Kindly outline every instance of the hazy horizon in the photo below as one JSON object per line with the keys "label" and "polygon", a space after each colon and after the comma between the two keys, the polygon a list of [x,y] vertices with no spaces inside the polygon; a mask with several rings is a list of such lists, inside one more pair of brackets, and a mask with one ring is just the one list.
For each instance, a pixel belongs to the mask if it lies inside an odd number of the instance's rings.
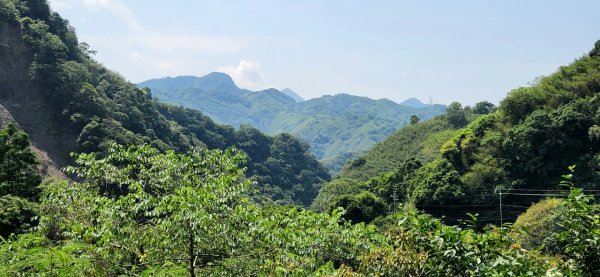
{"label": "hazy horizon", "polygon": [[[186,75],[166,76],[155,78],[148,79],[141,82],[137,82],[137,84],[141,84],[145,81],[161,79],[166,78],[191,77],[201,78],[208,75],[212,73],[222,73],[226,74],[231,77],[231,75],[227,73],[223,72],[216,71],[212,71],[200,76],[192,75]],[[430,99],[422,99],[418,97],[414,96],[410,96],[408,97],[397,101],[384,97],[380,98],[376,98],[370,97],[369,98],[376,100],[386,99],[397,103],[401,103],[407,100],[414,99],[418,100],[424,104],[430,104]],[[332,96],[340,94],[347,94],[362,97],[369,97],[365,95],[354,94],[343,92],[336,92],[332,93],[324,93],[324,94],[309,98],[302,97],[305,102],[309,100],[326,96]],[[292,91],[300,96],[299,93],[292,88],[286,87],[266,87],[266,88],[256,90],[250,89],[247,90],[254,91],[258,91],[270,89],[276,89],[282,92],[287,89]],[[236,82],[232,79],[236,85],[241,88]],[[431,103],[434,104],[440,104],[438,103]]]}
{"label": "hazy horizon", "polygon": [[202,76],[214,71],[229,73],[239,87],[256,90],[272,87],[279,89],[290,88],[306,99],[341,93],[345,93],[378,99],[385,98],[398,102],[414,97],[422,101],[446,104],[455,101],[468,105],[484,100],[497,103],[512,89],[526,85],[540,75],[547,75],[588,52],[600,37],[595,28],[600,22],[594,11],[600,10],[600,2],[590,1],[563,2],[553,1],[506,1],[491,4],[475,1],[443,2],[431,1],[415,3],[404,1],[375,5],[357,1],[196,1],[183,4],[162,1],[76,0],[52,0],[50,5],[74,26],[81,41],[88,42],[93,50],[98,51],[95,59],[136,83],[149,79],[183,75]]}

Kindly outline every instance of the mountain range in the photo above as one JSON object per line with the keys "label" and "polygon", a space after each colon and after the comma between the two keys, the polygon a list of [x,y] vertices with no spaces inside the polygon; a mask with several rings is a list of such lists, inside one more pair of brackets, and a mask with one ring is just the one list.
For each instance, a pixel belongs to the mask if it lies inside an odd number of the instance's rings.
{"label": "mountain range", "polygon": [[237,127],[241,125],[249,124],[268,134],[286,132],[296,135],[309,144],[314,155],[319,159],[334,173],[346,162],[376,144],[401,127],[408,124],[411,115],[415,115],[423,121],[445,112],[445,105],[427,105],[414,98],[409,99],[401,104],[385,99],[376,100],[364,97],[345,94],[327,95],[305,101],[290,89],[279,90],[272,88],[259,91],[254,91],[238,88],[230,76],[224,73],[214,72],[202,77],[186,76],[160,78],[148,80],[138,84],[141,88],[146,87],[150,89],[153,96],[164,102],[200,110],[216,121]]}

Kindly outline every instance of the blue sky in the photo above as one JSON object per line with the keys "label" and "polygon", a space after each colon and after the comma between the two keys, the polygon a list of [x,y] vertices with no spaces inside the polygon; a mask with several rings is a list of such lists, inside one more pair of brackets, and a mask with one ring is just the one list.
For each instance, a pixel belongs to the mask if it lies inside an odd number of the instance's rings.
{"label": "blue sky", "polygon": [[526,85],[536,77],[550,74],[562,65],[566,65],[589,51],[600,37],[600,1],[555,1],[551,0],[505,1],[318,1],[250,0],[246,1],[222,0],[205,1],[111,0],[51,0],[51,6],[74,26],[81,41],[87,41],[98,53],[95,58],[133,82],[168,76],[189,75],[201,76],[213,71],[229,72],[239,86],[255,90],[270,87],[282,89],[288,87],[307,99],[326,94],[347,93],[375,98],[387,98],[398,102],[410,97],[446,104],[456,101],[469,105],[485,99],[497,103],[512,89]]}

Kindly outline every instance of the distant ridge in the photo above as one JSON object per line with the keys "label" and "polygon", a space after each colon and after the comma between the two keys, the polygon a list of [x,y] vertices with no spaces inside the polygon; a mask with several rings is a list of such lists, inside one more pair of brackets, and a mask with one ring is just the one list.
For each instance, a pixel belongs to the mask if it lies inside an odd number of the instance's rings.
{"label": "distant ridge", "polygon": [[402,105],[387,99],[374,100],[367,97],[345,94],[327,95],[305,101],[290,89],[279,90],[272,88],[260,91],[251,91],[237,87],[231,78],[223,73],[211,73],[203,77],[183,76],[172,78],[153,79],[141,83],[137,86],[151,88],[152,95],[164,102],[200,110],[219,122],[237,127],[245,124],[249,124],[268,134],[286,132],[296,135],[309,144],[313,154],[335,173],[345,162],[362,153],[408,123],[411,115],[416,115],[423,121],[445,112],[445,105],[426,105],[415,99],[407,105]]}
{"label": "distant ridge", "polygon": [[140,83],[145,86],[163,90],[166,89],[173,89],[181,87],[199,88],[205,91],[216,91],[220,90],[225,91],[233,91],[240,90],[230,76],[224,73],[218,72],[213,72],[201,77],[191,76],[166,77],[165,78],[153,79]]}
{"label": "distant ridge", "polygon": [[286,89],[281,90],[281,92],[295,100],[297,102],[301,102],[306,101],[294,91],[288,88],[284,88]]}
{"label": "distant ridge", "polygon": [[405,106],[417,108],[423,108],[428,106],[429,105],[425,104],[416,98],[409,98],[398,104]]}

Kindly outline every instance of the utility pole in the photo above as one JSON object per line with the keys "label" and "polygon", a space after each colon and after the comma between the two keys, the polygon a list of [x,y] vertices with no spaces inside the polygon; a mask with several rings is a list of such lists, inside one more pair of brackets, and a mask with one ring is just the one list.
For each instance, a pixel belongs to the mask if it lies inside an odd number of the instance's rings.
{"label": "utility pole", "polygon": [[503,223],[503,219],[502,202],[502,192],[500,188],[499,197],[499,201],[500,217],[500,227],[502,227]]}
{"label": "utility pole", "polygon": [[395,188],[392,195],[393,203],[393,213],[395,214],[397,211],[397,199],[398,201],[397,191]]}

